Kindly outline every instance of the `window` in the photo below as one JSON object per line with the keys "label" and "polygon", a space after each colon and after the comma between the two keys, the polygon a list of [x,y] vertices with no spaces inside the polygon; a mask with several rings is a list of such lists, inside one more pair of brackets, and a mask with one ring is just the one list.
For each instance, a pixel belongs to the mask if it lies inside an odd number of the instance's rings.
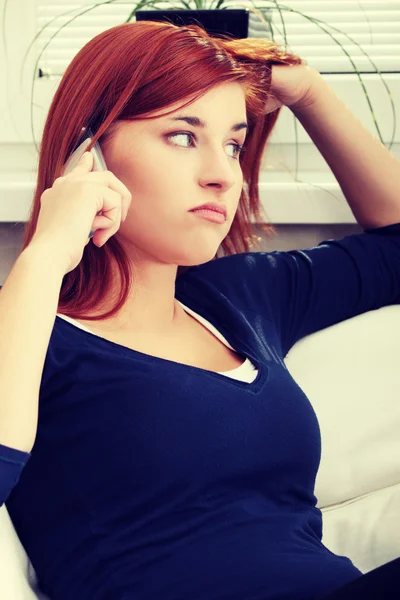
{"label": "window", "polygon": [[[392,95],[399,122],[400,108],[400,41],[398,35],[400,16],[400,0],[323,0],[281,0],[290,10],[282,11],[288,42],[288,50],[299,55],[318,70],[361,121],[378,137],[373,118],[359,80],[353,69],[351,59],[360,71],[377,119],[381,133],[386,144],[392,141],[394,121],[390,99],[383,83],[374,66],[357,45],[359,43],[379,70]],[[7,68],[2,77],[8,84],[0,87],[0,113],[7,116],[0,130],[0,158],[5,150],[5,143],[32,145],[31,118],[31,89],[36,60],[41,50],[48,45],[38,64],[34,86],[33,107],[33,126],[36,142],[40,143],[40,133],[53,95],[64,71],[72,58],[87,41],[102,31],[125,21],[135,4],[130,0],[124,0],[97,7],[71,22],[48,44],[49,40],[62,25],[100,0],[82,0],[70,4],[62,0],[8,0],[5,20],[7,49]],[[298,218],[309,220],[289,222],[316,222],[305,216],[304,207],[299,198],[311,202],[315,216],[315,201],[321,198],[334,204],[338,222],[354,222],[346,206],[342,216],[336,200],[316,187],[296,181],[312,182],[332,191],[340,198],[341,193],[330,169],[299,122],[295,120],[290,110],[283,108],[264,159],[260,187],[267,189],[269,198],[278,198],[276,212],[266,205],[267,213],[273,222],[280,222],[282,210],[286,211],[284,197],[300,209]],[[284,45],[284,30],[279,12],[270,0],[258,0],[269,8],[274,41]],[[59,17],[39,37],[34,48],[29,54],[23,73],[23,89],[20,88],[20,74],[23,57],[29,43],[43,26],[55,17]],[[272,36],[258,18],[251,14],[249,37]],[[398,126],[391,151],[400,156],[400,128]],[[325,29],[344,46],[344,52],[327,32],[320,30]],[[331,26],[320,23],[321,29],[316,23],[317,18]],[[158,6],[168,9],[168,1]],[[310,19],[300,16],[299,12],[305,13]],[[252,6],[251,0],[245,0],[248,6]],[[293,219],[296,211],[290,208]],[[69,15],[59,16],[68,10]]]}

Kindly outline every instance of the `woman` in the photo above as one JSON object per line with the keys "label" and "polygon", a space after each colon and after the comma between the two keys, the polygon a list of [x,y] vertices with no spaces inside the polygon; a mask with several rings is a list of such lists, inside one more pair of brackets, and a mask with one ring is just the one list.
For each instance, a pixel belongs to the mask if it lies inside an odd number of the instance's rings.
{"label": "woman", "polygon": [[[53,600],[255,600],[313,600],[366,579],[347,557],[334,555],[322,543],[322,517],[313,491],[321,453],[319,426],[310,402],[285,368],[284,357],[299,338],[372,309],[399,302],[400,237],[399,164],[381,144],[366,132],[315,71],[266,40],[213,40],[200,27],[177,27],[167,23],[139,22],[115,27],[95,37],[75,57],[58,87],[45,124],[40,153],[38,183],[22,251],[0,294],[1,467],[2,496],[44,591]],[[250,252],[250,217],[259,215],[258,170],[264,149],[282,104],[288,105],[305,127],[332,168],[364,233],[319,244],[316,248],[286,252]],[[78,143],[83,127],[91,127],[100,143],[108,171],[94,173],[92,155],[86,154],[74,170],[62,177],[66,161]],[[209,203],[226,216],[217,222],[198,207]],[[216,258],[220,246],[226,255]]]}

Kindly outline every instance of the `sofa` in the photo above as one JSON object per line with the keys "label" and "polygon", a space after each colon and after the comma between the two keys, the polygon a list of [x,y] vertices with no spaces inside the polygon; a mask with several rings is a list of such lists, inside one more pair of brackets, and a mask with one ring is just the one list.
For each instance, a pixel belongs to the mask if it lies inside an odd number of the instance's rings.
{"label": "sofa", "polygon": [[[363,574],[400,556],[400,305],[392,305],[368,312],[330,327],[299,340],[285,359],[286,366],[308,397],[318,417],[322,441],[322,457],[316,481],[315,492],[323,517],[323,544],[335,554],[348,556]],[[10,600],[50,600],[39,591],[33,568],[16,534],[5,506],[0,507],[0,598]]]}

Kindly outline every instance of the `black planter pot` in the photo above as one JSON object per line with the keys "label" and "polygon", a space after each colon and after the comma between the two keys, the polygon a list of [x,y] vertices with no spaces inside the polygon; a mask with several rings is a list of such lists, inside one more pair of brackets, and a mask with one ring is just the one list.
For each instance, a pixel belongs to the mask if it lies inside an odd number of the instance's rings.
{"label": "black planter pot", "polygon": [[249,16],[249,11],[246,9],[219,9],[201,10],[169,9],[167,10],[138,10],[135,14],[137,21],[143,20],[154,21],[167,21],[179,26],[183,26],[193,24],[201,26],[211,35],[225,34],[233,38],[248,38]]}

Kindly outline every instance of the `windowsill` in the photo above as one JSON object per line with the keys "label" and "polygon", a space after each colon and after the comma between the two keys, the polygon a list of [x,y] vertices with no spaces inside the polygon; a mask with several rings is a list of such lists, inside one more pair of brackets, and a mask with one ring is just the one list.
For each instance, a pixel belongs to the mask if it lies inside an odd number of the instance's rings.
{"label": "windowsill", "polygon": [[[276,224],[350,224],[357,223],[334,176],[325,172],[303,172],[298,176],[304,182],[296,182],[292,175],[282,172],[263,171],[260,175],[259,191],[261,203],[269,222]],[[11,222],[27,222],[36,183],[33,175],[29,172],[21,173],[8,172],[0,174],[0,223]]]}

